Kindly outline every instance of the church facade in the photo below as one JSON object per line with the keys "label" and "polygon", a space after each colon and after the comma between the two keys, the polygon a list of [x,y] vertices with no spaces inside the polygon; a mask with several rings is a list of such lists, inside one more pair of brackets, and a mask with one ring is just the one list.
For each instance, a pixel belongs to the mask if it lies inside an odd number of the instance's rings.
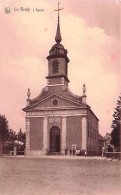
{"label": "church facade", "polygon": [[65,154],[65,148],[69,151],[73,149],[82,151],[82,152],[86,151],[88,155],[96,155],[98,151],[98,119],[92,111],[90,107],[86,102],[86,88],[83,84],[83,92],[81,96],[77,96],[70,91],[68,87],[69,82],[68,75],[68,67],[69,59],[67,55],[67,51],[61,43],[61,37],[59,20],[58,20],[56,36],[55,39],[56,43],[52,47],[47,58],[48,62],[48,69],[47,84],[42,90],[40,94],[34,99],[30,99],[30,89],[28,89],[27,97],[27,106],[22,110],[26,112],[26,155],[36,155],[59,154]]}

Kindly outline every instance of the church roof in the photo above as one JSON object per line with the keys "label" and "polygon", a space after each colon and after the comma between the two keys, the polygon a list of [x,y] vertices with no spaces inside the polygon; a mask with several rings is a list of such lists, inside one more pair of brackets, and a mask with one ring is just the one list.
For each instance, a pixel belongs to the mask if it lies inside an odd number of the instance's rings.
{"label": "church roof", "polygon": [[53,95],[51,94],[56,94],[69,99],[76,102],[81,103],[82,103],[82,96],[78,96],[73,94],[69,89],[70,88],[65,88],[67,89],[62,91],[61,88],[54,88],[53,86],[53,90],[50,90],[46,91],[44,87],[43,89],[39,95],[35,98],[30,100],[30,104],[33,104],[47,97],[48,96]]}
{"label": "church roof", "polygon": [[[31,100],[30,101],[30,105],[23,109],[26,113],[26,111],[30,111],[32,108],[33,112],[35,107],[35,109],[43,110],[50,109],[48,110],[53,109],[57,109],[55,110],[60,109],[58,110],[67,109],[77,109],[81,107],[81,108],[85,108],[85,105],[78,101],[73,100],[62,95],[54,94],[50,94],[52,95],[48,95],[43,98],[38,98],[36,101],[35,99]],[[60,102],[59,103],[57,107],[53,107],[52,105],[52,101],[55,99],[56,99]],[[86,106],[87,108],[87,105]]]}
{"label": "church roof", "polygon": [[[63,90],[62,91],[62,86],[58,87],[54,87],[50,89],[52,90],[47,90],[45,89],[49,87],[47,87],[43,88],[42,92],[35,98],[34,99],[30,99],[30,105],[25,108],[22,110],[26,111],[33,106],[38,104],[46,99],[47,100],[48,98],[49,102],[54,97],[60,98],[58,99],[63,99],[65,101],[65,105],[68,101],[68,106],[72,106],[72,105],[78,108],[81,107],[85,107],[90,108],[89,106],[82,103],[82,96],[78,96],[74,94],[70,91],[68,87]],[[63,106],[65,106],[64,104]]]}
{"label": "church roof", "polygon": [[98,141],[106,141],[106,140],[103,136],[98,133]]}

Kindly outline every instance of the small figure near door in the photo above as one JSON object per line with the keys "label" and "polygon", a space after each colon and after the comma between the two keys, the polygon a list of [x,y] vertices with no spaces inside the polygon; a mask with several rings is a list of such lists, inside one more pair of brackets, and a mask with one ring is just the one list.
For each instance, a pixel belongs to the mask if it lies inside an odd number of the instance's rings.
{"label": "small figure near door", "polygon": [[65,155],[67,155],[68,150],[66,146],[65,149]]}
{"label": "small figure near door", "polygon": [[104,157],[105,153],[105,147],[103,145],[102,150],[102,157]]}
{"label": "small figure near door", "polygon": [[73,156],[77,155],[76,154],[76,151],[74,147],[73,149]]}
{"label": "small figure near door", "polygon": [[70,148],[70,157],[72,154],[72,150]]}

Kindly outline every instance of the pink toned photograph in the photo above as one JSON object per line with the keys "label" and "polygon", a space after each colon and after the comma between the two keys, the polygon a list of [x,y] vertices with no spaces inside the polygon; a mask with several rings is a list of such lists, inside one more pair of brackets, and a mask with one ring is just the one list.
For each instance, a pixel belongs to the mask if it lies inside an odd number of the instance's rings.
{"label": "pink toned photograph", "polygon": [[0,0],[0,194],[7,195],[97,195],[121,195],[121,93],[120,76],[121,72],[120,59],[120,0]]}

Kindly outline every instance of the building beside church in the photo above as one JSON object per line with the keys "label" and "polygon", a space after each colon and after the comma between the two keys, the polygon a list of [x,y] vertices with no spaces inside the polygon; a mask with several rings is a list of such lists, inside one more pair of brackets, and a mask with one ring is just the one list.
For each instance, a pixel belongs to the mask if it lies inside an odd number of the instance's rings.
{"label": "building beside church", "polygon": [[69,151],[74,148],[83,152],[87,150],[87,155],[96,155],[98,152],[98,119],[92,111],[90,107],[86,102],[86,87],[87,86],[83,85],[83,94],[80,96],[75,95],[70,91],[68,86],[69,82],[68,75],[68,69],[69,59],[67,55],[67,51],[61,43],[61,35],[60,31],[59,16],[58,19],[57,30],[55,39],[56,43],[52,47],[47,58],[48,62],[48,69],[47,84],[42,90],[40,94],[34,99],[30,99],[30,89],[28,89],[27,97],[27,106],[22,110],[26,112],[26,155],[36,155],[59,154],[65,154],[65,147]]}
{"label": "building beside church", "polygon": [[106,148],[106,140],[102,135],[98,134],[98,155],[102,156],[102,149],[103,147]]}

